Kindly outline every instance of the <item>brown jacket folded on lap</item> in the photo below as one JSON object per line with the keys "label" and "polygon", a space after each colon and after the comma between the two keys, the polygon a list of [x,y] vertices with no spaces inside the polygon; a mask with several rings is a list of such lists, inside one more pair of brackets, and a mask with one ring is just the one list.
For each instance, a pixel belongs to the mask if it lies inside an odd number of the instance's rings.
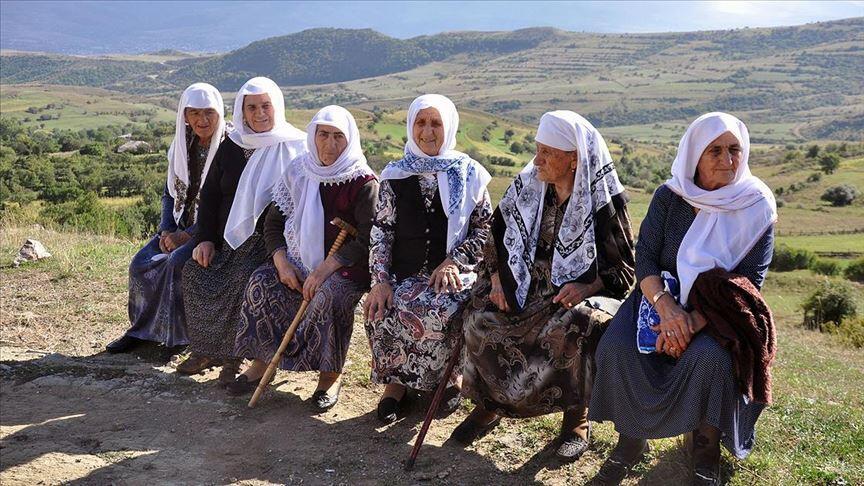
{"label": "brown jacket folded on lap", "polygon": [[731,353],[735,375],[741,390],[750,400],[767,404],[771,402],[771,377],[770,366],[776,354],[776,333],[772,314],[758,289],[746,277],[717,268],[699,275],[690,294],[689,300],[693,307],[704,315],[708,322],[704,330]]}

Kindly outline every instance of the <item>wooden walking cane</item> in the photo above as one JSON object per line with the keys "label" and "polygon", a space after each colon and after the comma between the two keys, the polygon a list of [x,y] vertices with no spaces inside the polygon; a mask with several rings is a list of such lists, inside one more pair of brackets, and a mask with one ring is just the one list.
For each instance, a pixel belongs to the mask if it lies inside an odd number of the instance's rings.
{"label": "wooden walking cane", "polygon": [[419,452],[432,421],[437,411],[447,385],[455,367],[459,360],[464,339],[464,335],[460,333],[452,354],[445,370],[444,377],[438,385],[432,399],[431,403],[419,432],[412,450],[405,464],[405,470],[408,471],[412,470]]}
{"label": "wooden walking cane", "polygon": [[[282,355],[285,351],[302,319],[309,304],[309,301],[304,299],[301,304],[292,322],[284,335],[279,347],[269,364],[256,389],[252,397],[248,403],[249,408],[254,407],[263,393],[267,388],[274,375]],[[335,218],[331,223],[340,228],[340,232],[331,247],[327,256],[331,256],[341,247],[348,235],[356,236],[357,230],[352,226],[339,218]]]}

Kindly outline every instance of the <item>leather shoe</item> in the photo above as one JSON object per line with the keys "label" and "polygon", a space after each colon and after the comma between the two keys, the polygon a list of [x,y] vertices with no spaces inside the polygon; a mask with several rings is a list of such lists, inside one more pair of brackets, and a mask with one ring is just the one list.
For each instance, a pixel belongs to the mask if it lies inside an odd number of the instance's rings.
{"label": "leather shoe", "polygon": [[125,334],[117,339],[106,345],[106,351],[112,354],[123,353],[129,351],[144,341],[137,338]]}
{"label": "leather shoe", "polygon": [[462,402],[462,398],[460,389],[454,386],[450,386],[445,389],[436,414],[436,419],[442,419],[447,417],[457,410]]}
{"label": "leather shoe", "polygon": [[[650,449],[647,440],[629,439],[627,445],[621,444],[621,440],[619,437],[619,443],[602,465],[596,476],[592,480],[591,484],[596,485],[619,485],[626,477],[634,466],[643,460],[646,454]],[[634,444],[638,448],[636,451],[630,450]],[[638,452],[630,457],[626,457],[634,452]]]}
{"label": "leather shoe", "polygon": [[380,421],[386,423],[393,423],[405,412],[410,402],[410,394],[407,388],[406,388],[402,397],[398,400],[392,397],[386,397],[379,402],[377,408],[377,416]]}
{"label": "leather shoe", "polygon": [[589,442],[572,432],[566,436],[559,437],[560,444],[556,451],[557,457],[563,460],[570,461],[578,460],[589,448]]}
{"label": "leather shoe", "polygon": [[177,373],[187,375],[193,375],[198,374],[209,368],[220,364],[220,360],[206,356],[193,353],[184,361],[177,366]]}
{"label": "leather shoe", "polygon": [[340,384],[333,395],[328,394],[326,390],[316,390],[312,396],[315,407],[319,410],[324,411],[333,407],[338,401],[341,388],[341,384]]}
{"label": "leather shoe", "polygon": [[469,415],[466,419],[455,428],[451,434],[450,439],[465,446],[469,446],[475,441],[486,435],[500,423],[501,418],[498,416],[485,425],[475,420]]}
{"label": "leather shoe", "polygon": [[258,380],[250,381],[246,375],[242,374],[238,376],[231,382],[226,385],[226,390],[229,395],[238,396],[249,394],[255,390],[260,382],[260,377]]}

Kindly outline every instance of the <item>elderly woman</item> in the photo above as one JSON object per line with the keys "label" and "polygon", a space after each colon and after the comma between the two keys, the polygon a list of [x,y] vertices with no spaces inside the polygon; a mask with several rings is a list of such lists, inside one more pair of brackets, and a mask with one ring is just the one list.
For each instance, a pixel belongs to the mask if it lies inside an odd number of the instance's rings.
{"label": "elderly woman", "polygon": [[281,177],[290,160],[305,151],[305,134],[285,121],[283,96],[277,85],[268,78],[258,77],[246,82],[236,95],[233,114],[234,130],[220,146],[202,190],[198,227],[193,254],[183,273],[183,289],[189,333],[191,356],[176,368],[180,374],[196,374],[211,366],[222,364],[219,382],[225,386],[234,380],[241,360],[234,356],[234,340],[245,289],[250,276],[267,258],[262,229],[264,220],[261,216],[272,200],[272,188]]}
{"label": "elderly woman", "polygon": [[587,401],[592,387],[594,364],[593,353],[605,327],[635,280],[633,240],[626,204],[627,199],[603,137],[588,121],[572,111],[554,111],[542,115],[536,137],[537,155],[511,183],[494,214],[492,233],[465,318],[464,328],[466,347],[462,393],[471,398],[477,407],[453,432],[452,439],[467,445],[496,425],[500,416],[531,417],[554,412],[565,412],[557,452],[563,459],[577,459],[588,447]]}
{"label": "elderly woman", "polygon": [[460,377],[443,377],[445,367],[461,329],[461,314],[476,276],[474,269],[482,257],[482,248],[488,236],[492,210],[486,186],[491,178],[482,165],[455,149],[459,118],[455,106],[448,98],[440,95],[423,95],[414,100],[409,109],[407,121],[407,140],[404,158],[388,164],[383,171],[375,222],[371,234],[370,268],[373,286],[365,301],[366,329],[372,351],[373,365],[371,377],[374,382],[387,385],[377,408],[378,419],[385,422],[394,422],[408,401],[408,389],[432,391],[442,379],[452,380],[448,409],[458,406],[458,389]]}
{"label": "elderly woman", "polygon": [[162,214],[158,234],[134,256],[129,269],[129,296],[128,309],[131,326],[122,336],[106,346],[107,352],[118,353],[127,351],[144,341],[159,342],[172,351],[188,344],[186,321],[180,284],[182,268],[192,254],[200,187],[207,174],[225,132],[224,107],[221,95],[215,87],[205,83],[197,83],[188,87],[182,94],[177,111],[174,139],[169,147],[167,183],[162,196]]}
{"label": "elderly woman", "polygon": [[[588,416],[597,421],[612,420],[619,435],[618,443],[598,473],[597,480],[602,484],[618,484],[648,448],[646,439],[668,437],[693,432],[694,484],[719,484],[720,440],[736,457],[745,458],[754,445],[754,427],[764,405],[746,397],[737,387],[731,354],[719,344],[712,330],[726,324],[716,319],[709,324],[703,312],[689,308],[702,278],[720,269],[742,275],[757,297],[771,258],[776,207],[771,191],[748,168],[749,138],[746,126],[738,119],[725,113],[708,113],[694,121],[683,136],[672,169],[672,178],[656,190],[641,228],[636,249],[636,274],[639,284],[622,305],[599,344],[596,357],[598,368]],[[660,334],[651,334],[647,343],[636,329],[646,327]],[[657,320],[650,320],[652,309]],[[733,319],[732,312],[723,319]]]}
{"label": "elderly woman", "polygon": [[[235,341],[235,356],[252,359],[251,365],[227,388],[230,394],[244,394],[254,390],[304,299],[311,303],[280,363],[280,368],[292,371],[319,371],[318,387],[313,396],[315,406],[322,411],[331,407],[338,401],[341,373],[346,358],[354,323],[354,309],[369,285],[369,238],[378,192],[378,183],[362,152],[358,128],[352,114],[338,106],[327,106],[317,113],[307,127],[307,144],[310,150],[293,162],[274,192],[275,209],[268,212],[264,229],[265,243],[272,260],[259,267],[249,280],[241,313],[242,317]],[[333,256],[325,257],[340,230],[329,222],[338,217],[358,229],[357,237],[347,242]]]}

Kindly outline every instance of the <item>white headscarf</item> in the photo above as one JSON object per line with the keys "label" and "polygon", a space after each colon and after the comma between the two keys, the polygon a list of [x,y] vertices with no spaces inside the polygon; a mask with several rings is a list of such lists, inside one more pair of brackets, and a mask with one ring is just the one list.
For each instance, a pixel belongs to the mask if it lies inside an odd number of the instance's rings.
{"label": "white headscarf", "polygon": [[[242,148],[256,150],[247,163],[239,181],[226,225],[224,235],[225,240],[235,249],[242,245],[254,231],[258,218],[273,198],[272,189],[287,168],[288,163],[306,150],[305,134],[287,122],[285,118],[284,100],[280,88],[271,80],[264,77],[255,77],[246,82],[236,95],[233,114],[234,130],[229,137]],[[274,109],[274,126],[270,131],[258,133],[254,132],[243,121],[243,104],[245,95],[268,94]]]}
{"label": "white headscarf", "polygon": [[[449,252],[463,241],[467,234],[470,215],[481,200],[491,177],[485,168],[466,154],[455,150],[459,121],[459,116],[455,106],[451,100],[439,94],[427,94],[417,98],[410,104],[407,120],[407,142],[404,149],[405,157],[397,161],[390,162],[381,173],[381,180],[392,179],[402,179],[421,174],[436,174],[441,201],[448,218],[447,237],[447,251]],[[414,139],[413,128],[418,112],[427,108],[435,108],[441,116],[444,130],[444,141],[437,155],[431,156],[424,153],[417,145]]]}
{"label": "white headscarf", "polygon": [[[274,190],[274,200],[287,219],[284,232],[289,259],[308,274],[322,263],[325,257],[324,242],[325,224],[324,213],[319,190],[320,184],[338,184],[374,174],[362,151],[359,131],[354,118],[349,111],[339,106],[331,105],[320,110],[306,127],[308,151],[292,162],[281,181]],[[317,156],[316,131],[319,125],[334,127],[344,134],[348,142],[346,147],[334,163],[328,166],[324,165]]]}
{"label": "white headscarf", "polygon": [[[218,113],[218,121],[217,126],[211,138],[208,152],[200,180],[201,185],[205,179],[212,161],[217,151],[226,129],[226,123],[224,117],[224,104],[220,92],[210,84],[204,83],[195,83],[186,88],[182,94],[178,106],[175,125],[175,136],[168,150],[168,168],[167,183],[168,191],[174,200],[173,216],[179,225],[184,210],[189,183],[188,148],[190,140],[187,140],[186,129],[185,108],[201,109],[212,108]],[[194,211],[197,220],[197,204]]]}
{"label": "white headscarf", "polygon": [[[770,189],[759,179],[751,174],[748,163],[750,144],[748,131],[744,123],[735,117],[726,113],[712,112],[699,117],[689,126],[680,142],[677,156],[672,166],[672,178],[664,183],[691,205],[700,210],[681,243],[677,256],[677,267],[681,288],[681,305],[686,304],[690,290],[699,274],[717,267],[730,271],[735,268],[765,232],[777,219],[776,202]],[[706,147],[725,132],[730,132],[738,139],[742,150],[741,159],[733,181],[727,185],[711,191],[703,190],[695,184],[694,178],[699,160]]]}
{"label": "white headscarf", "polygon": [[[578,151],[578,164],[574,176],[574,186],[556,239],[552,262],[552,283],[559,286],[575,280],[588,270],[597,257],[594,214],[611,202],[612,197],[623,192],[624,188],[620,182],[607,146],[602,136],[590,122],[572,111],[561,110],[546,113],[541,117],[535,141],[564,151]],[[498,207],[506,225],[504,241],[510,257],[507,262],[516,283],[515,297],[519,307],[524,306],[531,280],[530,270],[533,264],[541,227],[543,203],[548,184],[540,181],[532,159],[508,187]]]}

